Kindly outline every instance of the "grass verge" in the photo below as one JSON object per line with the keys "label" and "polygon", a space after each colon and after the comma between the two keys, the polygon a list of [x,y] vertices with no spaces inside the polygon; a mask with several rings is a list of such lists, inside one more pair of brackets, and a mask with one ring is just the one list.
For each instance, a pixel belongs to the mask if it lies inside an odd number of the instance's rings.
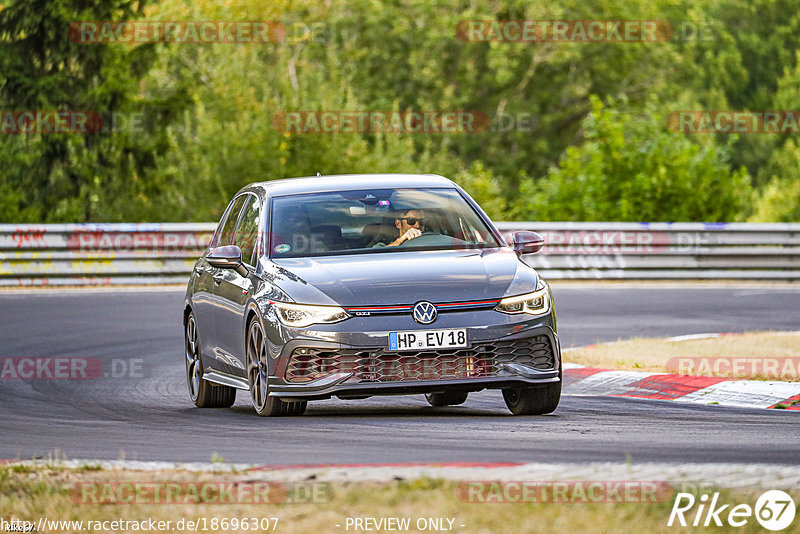
{"label": "grass verge", "polygon": [[[328,486],[320,502],[302,502],[294,504],[218,504],[215,494],[197,504],[151,504],[152,495],[129,503],[107,504],[84,504],[75,488],[89,484],[103,486],[110,484],[165,481],[182,484],[220,482],[249,483],[248,474],[234,475],[178,471],[142,472],[121,470],[98,471],[0,466],[0,509],[4,520],[19,519],[38,524],[39,519],[84,521],[83,528],[47,528],[44,532],[87,532],[87,521],[177,521],[181,520],[205,521],[209,532],[237,532],[272,531],[273,518],[279,518],[275,532],[318,533],[356,532],[353,527],[347,528],[347,518],[410,518],[409,532],[438,530],[417,528],[417,521],[432,519],[452,519],[452,531],[467,534],[509,532],[556,532],[565,533],[606,532],[646,533],[673,532],[676,527],[666,526],[674,500],[672,493],[658,502],[620,503],[551,502],[493,504],[466,502],[458,490],[460,483],[434,479],[396,480],[390,483],[342,483]],[[719,503],[746,503],[753,507],[762,490],[742,489],[738,490],[720,490]],[[267,528],[231,528],[231,518],[271,518]],[[758,522],[751,517],[746,527],[731,530],[744,533],[759,532]],[[228,528],[210,528],[214,518],[230,520]],[[118,532],[153,532],[148,528],[106,528]],[[691,528],[692,532],[728,532],[726,528],[710,527],[706,529]],[[170,532],[189,531],[172,526]],[[800,491],[791,496],[798,502]]]}

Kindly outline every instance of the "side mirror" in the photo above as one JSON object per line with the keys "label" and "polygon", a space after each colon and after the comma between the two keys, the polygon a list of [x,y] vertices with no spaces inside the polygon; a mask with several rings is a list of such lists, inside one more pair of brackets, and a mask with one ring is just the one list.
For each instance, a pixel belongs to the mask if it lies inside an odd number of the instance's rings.
{"label": "side mirror", "polygon": [[518,231],[513,234],[513,246],[514,250],[518,255],[527,254],[532,254],[540,251],[545,244],[544,239],[541,235],[535,232],[527,231]]}
{"label": "side mirror", "polygon": [[245,278],[250,273],[242,262],[242,256],[241,249],[235,245],[227,245],[214,248],[208,255],[206,259],[211,266],[224,269],[232,269]]}

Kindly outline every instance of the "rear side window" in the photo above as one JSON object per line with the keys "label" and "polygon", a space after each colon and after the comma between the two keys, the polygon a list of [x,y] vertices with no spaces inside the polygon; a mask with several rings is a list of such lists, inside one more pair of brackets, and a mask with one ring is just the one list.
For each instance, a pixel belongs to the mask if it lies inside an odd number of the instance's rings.
{"label": "rear side window", "polygon": [[255,265],[254,254],[258,235],[261,210],[261,202],[259,198],[254,195],[247,195],[249,199],[243,213],[236,232],[235,243],[242,250],[242,261],[251,265]]}
{"label": "rear side window", "polygon": [[215,246],[221,246],[234,244],[233,239],[238,218],[243,206],[249,195],[241,195],[235,199],[230,209],[228,210],[227,219],[221,223],[221,230],[218,230]]}

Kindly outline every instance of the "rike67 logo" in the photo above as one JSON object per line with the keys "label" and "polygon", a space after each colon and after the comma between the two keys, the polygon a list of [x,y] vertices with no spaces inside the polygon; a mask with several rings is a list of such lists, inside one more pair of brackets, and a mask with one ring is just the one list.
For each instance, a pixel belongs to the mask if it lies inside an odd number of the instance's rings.
{"label": "rike67 logo", "polygon": [[716,492],[710,497],[705,493],[696,498],[692,493],[677,493],[675,500],[667,525],[699,527],[720,526],[743,527],[749,523],[754,516],[763,529],[774,531],[780,531],[792,525],[796,511],[795,503],[790,495],[780,490],[770,490],[762,494],[757,500],[753,508],[748,504],[724,504],[719,501],[720,494]]}

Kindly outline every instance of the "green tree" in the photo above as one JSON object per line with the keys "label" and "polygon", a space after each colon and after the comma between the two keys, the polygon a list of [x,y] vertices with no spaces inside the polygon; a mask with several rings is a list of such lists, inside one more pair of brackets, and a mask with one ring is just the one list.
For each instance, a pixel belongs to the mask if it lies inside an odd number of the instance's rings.
{"label": "green tree", "polygon": [[[701,105],[699,109],[720,110],[744,110],[797,109],[797,100],[791,101],[776,99],[776,92],[781,92],[780,83],[787,69],[793,70],[797,64],[797,51],[800,47],[800,14],[795,0],[706,0],[686,9],[690,19],[706,28],[706,38],[694,39],[679,44],[681,66],[674,81],[688,88]],[[760,186],[761,167],[769,161],[771,152],[780,146],[783,140],[771,135],[743,135],[736,140],[730,155],[732,168],[745,165]],[[720,134],[721,139],[728,134]]]}
{"label": "green tree", "polygon": [[718,147],[711,139],[700,145],[681,134],[667,131],[665,119],[655,111],[637,115],[619,110],[613,101],[605,107],[598,97],[592,97],[592,113],[584,120],[584,143],[577,147],[570,147],[561,163],[539,182],[529,181],[524,184],[517,215],[526,220],[647,221],[728,221],[736,218],[749,197],[748,175],[744,169],[730,173],[727,163],[729,147]]}
{"label": "green tree", "polygon": [[[438,0],[321,2],[314,0],[168,0],[147,4],[125,0],[16,0],[0,11],[0,109],[83,109],[146,115],[145,127],[106,135],[0,135],[0,221],[215,220],[232,193],[248,182],[295,176],[357,172],[433,172],[453,178],[473,193],[496,218],[532,216],[544,209],[550,219],[601,217],[654,220],[746,217],[751,208],[716,179],[735,183],[738,190],[748,191],[743,166],[752,172],[756,187],[791,173],[777,168],[786,137],[778,135],[679,135],[665,131],[661,118],[673,111],[691,109],[794,109],[800,89],[796,50],[800,47],[800,18],[792,0],[658,0],[646,3],[618,0],[547,2],[543,0]],[[289,31],[284,42],[264,44],[85,45],[67,40],[66,29],[75,20],[120,20],[140,17],[152,20],[279,20]],[[495,120],[489,131],[467,134],[285,134],[272,126],[275,113],[297,110],[464,110],[484,112]],[[672,20],[680,34],[671,42],[643,43],[465,42],[456,36],[459,23],[474,20]],[[625,102],[624,147],[590,135],[597,122],[590,94],[605,102]],[[590,207],[571,204],[564,193],[575,176],[624,176],[624,183],[590,182],[600,193]],[[557,207],[532,209],[532,197],[564,199]],[[676,204],[689,185],[699,192]],[[788,186],[782,178],[771,187]]]}
{"label": "green tree", "polygon": [[131,47],[120,44],[81,44],[68,38],[70,24],[77,21],[129,20],[141,15],[143,3],[124,0],[77,1],[57,0],[19,0],[7,5],[0,13],[0,109],[8,111],[90,111],[108,118],[114,115],[129,117],[134,112],[146,114],[151,125],[148,131],[113,131],[109,128],[99,133],[33,133],[1,136],[0,141],[0,164],[4,169],[3,190],[15,192],[0,199],[0,220],[89,221],[140,219],[159,215],[136,209],[142,198],[158,194],[163,185],[149,181],[147,173],[168,148],[162,127],[182,108],[180,95],[164,95],[160,100],[148,101],[139,98],[139,84],[156,56],[154,45]]}
{"label": "green tree", "polygon": [[769,162],[762,170],[762,175],[765,185],[755,197],[754,212],[749,219],[750,222],[800,222],[800,143],[791,137],[781,148],[773,152]]}

